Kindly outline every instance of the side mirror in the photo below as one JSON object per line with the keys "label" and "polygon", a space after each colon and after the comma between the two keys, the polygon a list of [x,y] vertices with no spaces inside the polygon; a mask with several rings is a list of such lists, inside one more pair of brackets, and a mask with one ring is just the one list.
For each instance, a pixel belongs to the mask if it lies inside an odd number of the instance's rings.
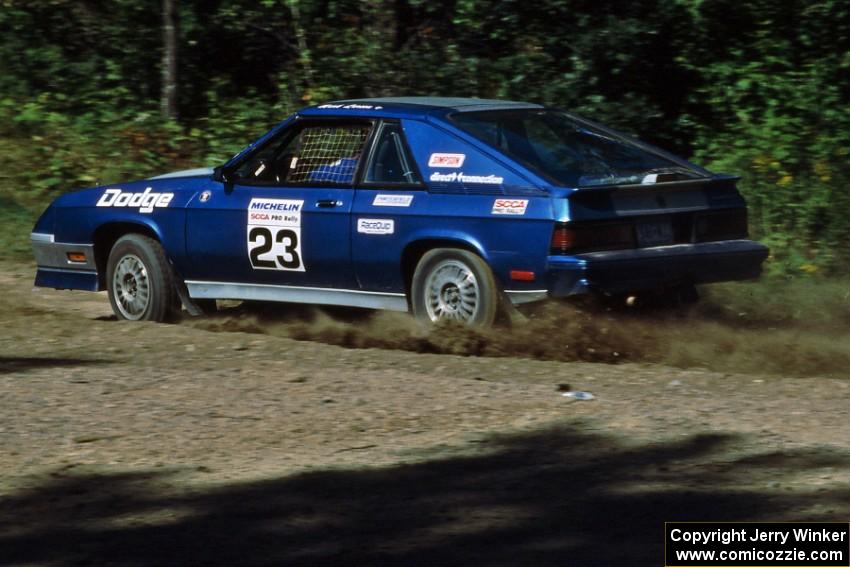
{"label": "side mirror", "polygon": [[219,166],[213,169],[213,179],[223,184],[224,186],[225,193],[228,194],[233,191],[233,181],[232,172],[223,166]]}
{"label": "side mirror", "polygon": [[228,171],[222,166],[216,166],[213,171],[213,179],[216,181],[227,184],[231,182],[230,175]]}

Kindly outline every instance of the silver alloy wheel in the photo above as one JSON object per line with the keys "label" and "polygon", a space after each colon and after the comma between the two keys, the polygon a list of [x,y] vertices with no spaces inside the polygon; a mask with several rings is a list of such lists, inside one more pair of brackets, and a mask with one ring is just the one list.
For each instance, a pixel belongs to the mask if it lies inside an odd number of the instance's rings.
{"label": "silver alloy wheel", "polygon": [[466,322],[474,317],[479,308],[480,302],[480,295],[478,283],[473,273],[467,265],[457,260],[444,260],[435,266],[428,275],[425,282],[425,307],[430,320],[434,322],[445,319]]}
{"label": "silver alloy wheel", "polygon": [[150,285],[146,266],[136,255],[126,254],[119,261],[113,274],[112,285],[115,302],[122,315],[128,320],[141,320],[147,308],[150,298]]}

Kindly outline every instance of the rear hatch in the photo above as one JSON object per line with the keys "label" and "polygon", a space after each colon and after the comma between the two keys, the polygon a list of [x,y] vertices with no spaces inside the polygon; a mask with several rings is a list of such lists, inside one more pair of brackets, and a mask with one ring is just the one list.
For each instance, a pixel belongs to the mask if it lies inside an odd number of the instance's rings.
{"label": "rear hatch", "polygon": [[582,189],[568,193],[558,207],[569,221],[557,224],[553,233],[552,254],[575,254],[604,250],[618,250],[743,239],[747,238],[747,215],[745,203],[736,187],[737,177],[718,175],[707,178],[677,180],[664,182],[604,186]]}
{"label": "rear hatch", "polygon": [[746,206],[735,185],[737,178],[725,175],[716,175],[677,156],[601,125],[562,111],[542,109],[458,112],[450,117],[456,126],[494,148],[551,184],[557,219],[564,221],[556,224],[552,240],[552,253],[561,254],[653,247],[743,239],[747,237]]}

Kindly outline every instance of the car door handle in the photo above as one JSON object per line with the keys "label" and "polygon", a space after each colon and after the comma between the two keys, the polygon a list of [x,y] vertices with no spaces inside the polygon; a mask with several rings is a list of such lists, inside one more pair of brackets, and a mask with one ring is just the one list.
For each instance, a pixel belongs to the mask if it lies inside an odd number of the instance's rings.
{"label": "car door handle", "polygon": [[340,206],[343,204],[342,201],[331,199],[321,199],[316,202],[316,207],[321,208],[332,208]]}

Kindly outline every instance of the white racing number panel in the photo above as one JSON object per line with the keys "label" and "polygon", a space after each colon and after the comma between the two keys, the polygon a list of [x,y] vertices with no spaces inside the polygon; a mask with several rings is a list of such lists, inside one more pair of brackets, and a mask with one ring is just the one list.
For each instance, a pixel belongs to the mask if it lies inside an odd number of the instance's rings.
{"label": "white racing number panel", "polygon": [[304,200],[268,199],[252,199],[248,207],[247,230],[247,250],[251,266],[255,269],[298,271],[302,272],[306,271],[302,255],[301,232],[301,216]]}

